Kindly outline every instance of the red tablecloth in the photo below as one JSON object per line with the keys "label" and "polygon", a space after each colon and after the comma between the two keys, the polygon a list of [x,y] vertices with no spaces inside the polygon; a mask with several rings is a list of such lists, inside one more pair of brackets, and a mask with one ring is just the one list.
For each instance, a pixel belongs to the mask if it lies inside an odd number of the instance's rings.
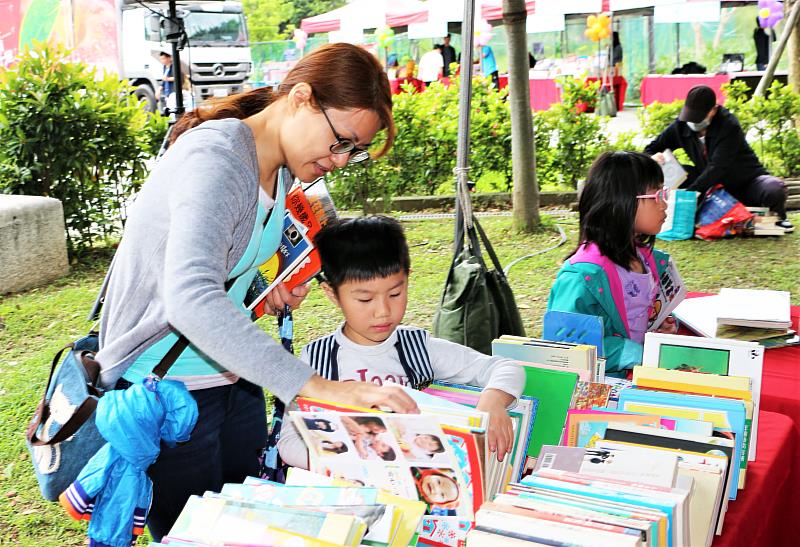
{"label": "red tablecloth", "polygon": [[761,410],[758,437],[758,461],[748,463],[745,489],[739,492],[736,500],[730,502],[724,521],[723,534],[715,538],[713,547],[776,547],[797,545],[797,539],[792,527],[800,518],[800,505],[797,494],[800,489],[800,472],[798,468],[798,455],[800,451],[800,440],[791,420],[784,415]]}
{"label": "red tablecloth", "polygon": [[642,79],[640,88],[642,104],[646,106],[656,101],[663,103],[670,103],[677,99],[684,99],[691,88],[698,85],[706,85],[715,90],[719,104],[724,104],[725,98],[721,91],[721,86],[730,81],[730,76],[726,74],[714,75],[647,75]]}
{"label": "red tablecloth", "polygon": [[548,110],[553,103],[561,103],[560,91],[556,84],[555,80],[551,79],[529,79],[530,93],[530,102],[532,110],[537,111]]}
{"label": "red tablecloth", "polygon": [[[625,78],[621,76],[614,76],[611,83],[612,84],[617,104],[617,108],[620,112],[624,107],[624,101],[627,88],[627,82]],[[586,78],[586,83],[591,82],[598,81],[597,77],[591,76]]]}
{"label": "red tablecloth", "polygon": [[[757,460],[748,464],[745,488],[729,506],[722,536],[715,538],[714,547],[796,545],[797,541],[793,533],[789,532],[788,523],[800,522],[800,462],[800,346],[766,350],[763,366],[760,407]],[[791,311],[793,328],[800,329],[800,306],[792,306]],[[687,298],[707,295],[703,293],[688,293]],[[692,334],[687,331],[680,334]]]}

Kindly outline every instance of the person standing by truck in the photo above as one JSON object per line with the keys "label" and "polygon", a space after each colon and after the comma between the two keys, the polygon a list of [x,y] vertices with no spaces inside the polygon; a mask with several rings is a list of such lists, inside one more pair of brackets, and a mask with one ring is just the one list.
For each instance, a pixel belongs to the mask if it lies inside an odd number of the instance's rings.
{"label": "person standing by truck", "polygon": [[156,98],[159,103],[159,110],[166,106],[170,95],[174,92],[174,81],[172,58],[170,54],[162,50],[159,54],[159,60],[163,66],[161,84],[156,94]]}

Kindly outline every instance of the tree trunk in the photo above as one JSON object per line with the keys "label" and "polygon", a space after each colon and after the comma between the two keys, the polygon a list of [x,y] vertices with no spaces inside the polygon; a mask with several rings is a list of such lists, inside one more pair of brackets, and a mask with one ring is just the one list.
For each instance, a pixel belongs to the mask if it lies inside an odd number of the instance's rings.
{"label": "tree trunk", "polygon": [[[800,93],[800,17],[796,22],[788,43],[789,66],[788,77],[788,83],[795,93]],[[791,13],[791,10],[796,3],[800,2],[800,0],[793,0],[786,3],[785,13]]]}
{"label": "tree trunk", "polygon": [[720,20],[717,28],[713,42],[712,48],[715,50],[719,48],[726,24],[731,17],[733,13],[733,8],[726,8],[721,10]]}
{"label": "tree trunk", "polygon": [[524,0],[503,0],[503,19],[506,29],[509,63],[509,96],[512,136],[513,215],[515,228],[519,231],[531,231],[540,223],[539,210],[539,195],[535,167],[535,153],[532,114],[530,104],[530,97],[528,55],[525,24],[527,15]]}

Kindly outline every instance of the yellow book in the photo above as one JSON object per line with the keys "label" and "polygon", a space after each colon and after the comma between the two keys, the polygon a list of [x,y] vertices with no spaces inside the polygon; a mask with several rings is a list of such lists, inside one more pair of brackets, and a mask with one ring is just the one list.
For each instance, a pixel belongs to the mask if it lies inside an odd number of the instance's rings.
{"label": "yellow book", "polygon": [[415,539],[416,533],[426,509],[426,504],[422,501],[409,499],[394,495],[388,492],[381,490],[378,496],[378,502],[388,504],[395,506],[399,513],[396,525],[393,520],[396,531],[392,542],[389,547],[405,547],[412,544],[412,539]]}
{"label": "yellow book", "polygon": [[713,374],[704,374],[670,369],[636,366],[633,370],[633,384],[638,387],[652,389],[718,396],[752,401],[751,378],[742,376],[725,376]]}
{"label": "yellow book", "polygon": [[[342,544],[330,542],[288,530],[272,527],[265,527],[268,531],[270,544],[276,547],[341,547]],[[365,527],[362,522],[361,526]],[[354,547],[358,545],[356,542]]]}

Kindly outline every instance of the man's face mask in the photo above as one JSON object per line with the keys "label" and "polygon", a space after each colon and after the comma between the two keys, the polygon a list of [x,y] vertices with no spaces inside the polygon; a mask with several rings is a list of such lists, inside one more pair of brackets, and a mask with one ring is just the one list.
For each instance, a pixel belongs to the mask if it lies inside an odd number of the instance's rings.
{"label": "man's face mask", "polygon": [[688,126],[691,130],[695,132],[699,132],[705,129],[710,125],[711,121],[708,117],[700,122],[696,123],[690,122],[686,122]]}

